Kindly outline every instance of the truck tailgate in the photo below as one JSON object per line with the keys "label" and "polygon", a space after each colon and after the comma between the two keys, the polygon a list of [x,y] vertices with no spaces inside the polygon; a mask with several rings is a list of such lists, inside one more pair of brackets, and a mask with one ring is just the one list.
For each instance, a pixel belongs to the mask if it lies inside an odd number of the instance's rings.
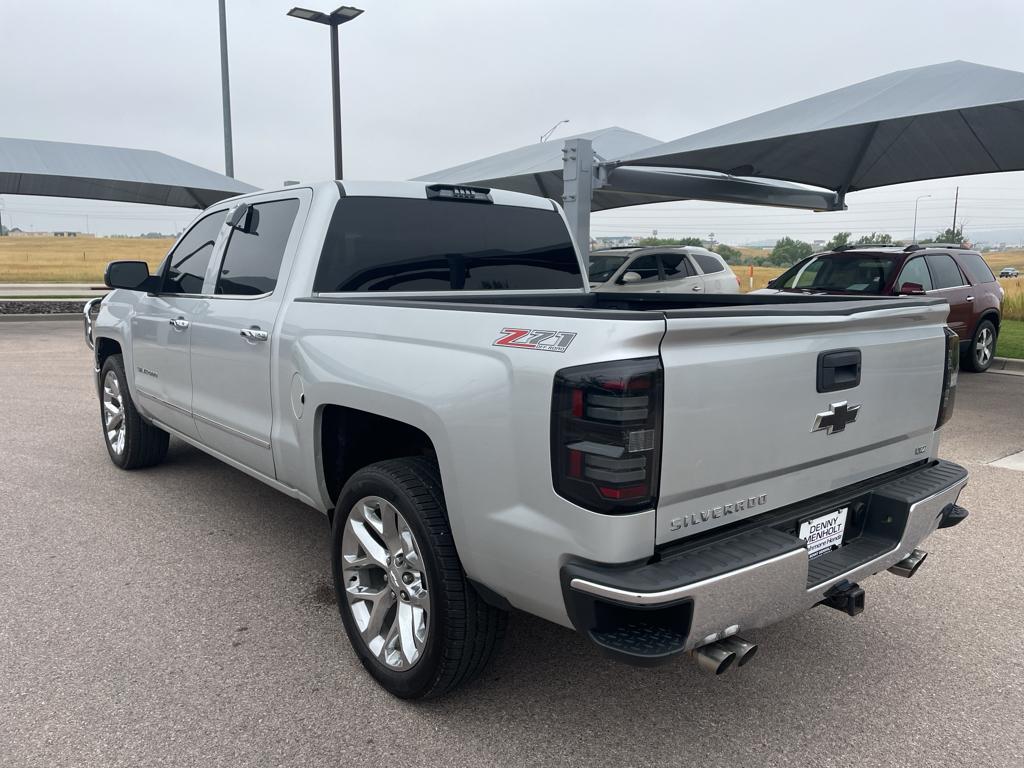
{"label": "truck tailgate", "polygon": [[[835,304],[805,313],[790,307],[766,313],[751,311],[702,318],[698,312],[667,313],[667,331],[661,346],[665,386],[664,433],[656,541],[660,544],[696,534],[799,501],[934,456],[937,450],[936,424],[943,379],[947,304],[913,305],[895,299]],[[819,357],[835,351],[823,363],[851,361],[843,352],[860,352],[860,382],[836,391],[819,392]]]}

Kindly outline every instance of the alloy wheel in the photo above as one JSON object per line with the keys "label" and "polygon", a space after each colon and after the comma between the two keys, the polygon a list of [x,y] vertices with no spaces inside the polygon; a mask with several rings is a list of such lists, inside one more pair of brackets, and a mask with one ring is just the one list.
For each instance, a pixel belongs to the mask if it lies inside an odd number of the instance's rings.
{"label": "alloy wheel", "polygon": [[103,380],[102,409],[105,437],[112,451],[119,456],[123,453],[125,447],[126,433],[125,411],[118,376],[114,370],[108,370]]}
{"label": "alloy wheel", "polygon": [[982,367],[986,366],[993,356],[994,336],[992,330],[988,327],[984,327],[979,331],[975,346],[975,357],[978,364]]}
{"label": "alloy wheel", "polygon": [[422,657],[429,629],[430,602],[425,567],[420,548],[405,518],[393,504],[380,497],[368,496],[358,501],[351,510],[346,523],[341,545],[342,580],[348,607],[365,644],[372,654],[389,668],[404,671],[410,669]]}

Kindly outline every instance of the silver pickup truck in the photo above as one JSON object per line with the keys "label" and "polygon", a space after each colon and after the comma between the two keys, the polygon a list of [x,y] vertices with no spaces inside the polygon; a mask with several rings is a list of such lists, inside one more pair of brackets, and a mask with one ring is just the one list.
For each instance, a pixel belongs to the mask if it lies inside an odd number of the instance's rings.
{"label": "silver pickup truck", "polygon": [[205,210],[173,247],[154,276],[143,262],[113,262],[106,271],[110,292],[86,319],[86,337],[93,347],[102,427],[111,460],[124,470],[159,464],[172,436],[327,514],[332,524],[333,576],[342,622],[363,665],[388,691],[405,698],[437,697],[479,673],[499,643],[512,607],[573,628],[612,657],[642,665],[687,653],[716,674],[749,661],[756,647],[740,635],[820,604],[857,615],[864,607],[863,579],[884,570],[911,577],[926,556],[918,547],[936,528],[954,526],[968,514],[956,503],[968,473],[938,457],[939,431],[952,412],[957,380],[958,340],[946,327],[947,304],[942,299],[599,293],[589,291],[585,261],[573,243],[560,208],[549,200],[496,190],[415,183],[325,183],[236,197]]}

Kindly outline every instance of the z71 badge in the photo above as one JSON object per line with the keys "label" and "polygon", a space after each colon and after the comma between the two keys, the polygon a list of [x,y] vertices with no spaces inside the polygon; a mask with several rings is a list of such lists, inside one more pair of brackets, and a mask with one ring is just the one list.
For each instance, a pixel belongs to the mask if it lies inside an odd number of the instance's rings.
{"label": "z71 badge", "polygon": [[513,347],[513,348],[559,352],[565,352],[575,337],[577,333],[569,332],[525,329],[517,328],[502,328],[500,337],[493,342],[493,346]]}

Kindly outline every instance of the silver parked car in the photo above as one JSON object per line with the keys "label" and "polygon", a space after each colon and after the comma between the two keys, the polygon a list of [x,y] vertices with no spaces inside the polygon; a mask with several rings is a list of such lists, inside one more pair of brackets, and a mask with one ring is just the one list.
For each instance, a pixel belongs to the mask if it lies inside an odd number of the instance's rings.
{"label": "silver parked car", "polygon": [[591,289],[601,291],[677,293],[695,292],[716,293],[739,293],[739,280],[720,255],[704,248],[692,246],[660,247],[643,248],[620,248],[595,251],[590,254],[589,275]]}
{"label": "silver parked car", "polygon": [[1010,277],[1019,277],[1019,271],[1014,267],[1005,267],[999,272],[999,277],[1003,278]]}

